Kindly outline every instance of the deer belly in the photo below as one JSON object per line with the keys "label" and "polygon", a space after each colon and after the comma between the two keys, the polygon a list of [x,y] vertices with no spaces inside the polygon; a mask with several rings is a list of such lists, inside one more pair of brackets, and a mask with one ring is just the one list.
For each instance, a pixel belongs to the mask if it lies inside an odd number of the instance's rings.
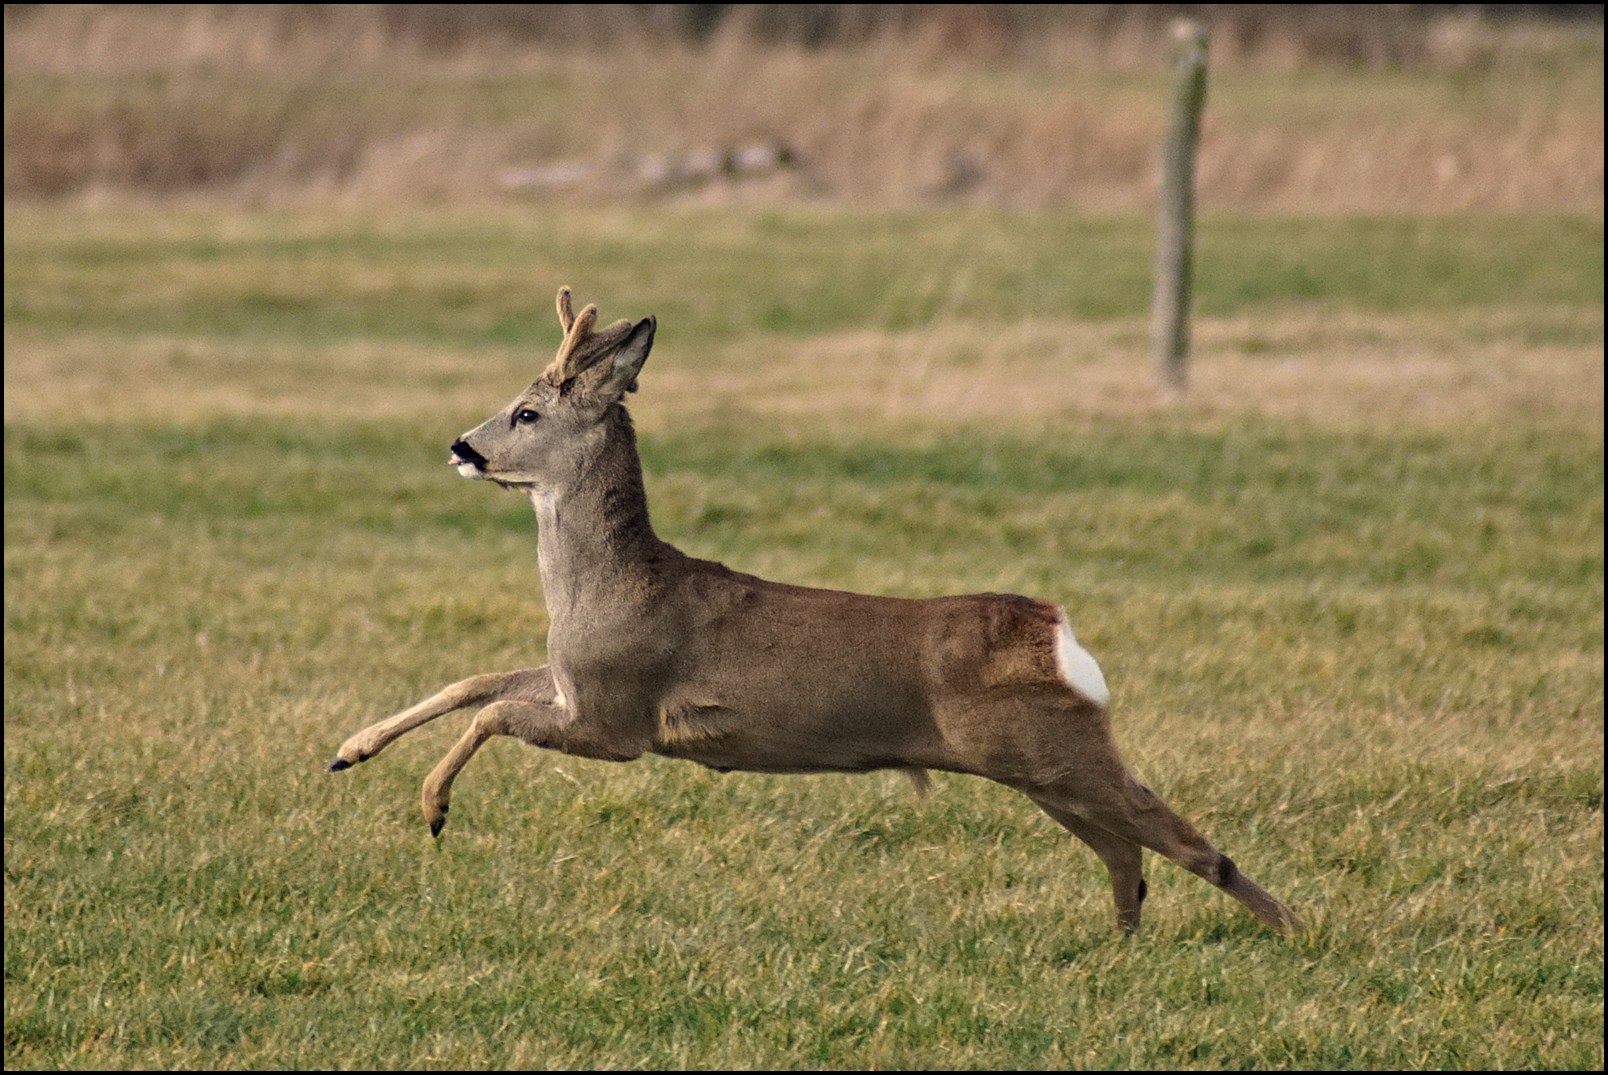
{"label": "deer belly", "polygon": [[685,759],[722,771],[736,770],[779,773],[859,772],[924,763],[919,730],[924,723],[884,711],[868,711],[859,707],[818,714],[786,707],[762,713],[746,713],[732,706],[706,704],[669,706],[661,710],[658,735],[652,750],[661,755]]}

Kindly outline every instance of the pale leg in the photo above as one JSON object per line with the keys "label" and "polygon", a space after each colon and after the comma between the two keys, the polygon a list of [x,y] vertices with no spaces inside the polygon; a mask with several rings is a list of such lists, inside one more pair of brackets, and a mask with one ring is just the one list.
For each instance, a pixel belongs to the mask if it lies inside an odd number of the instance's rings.
{"label": "pale leg", "polygon": [[349,737],[340,747],[336,757],[329,765],[330,771],[340,771],[372,757],[395,739],[428,722],[455,710],[508,697],[531,698],[555,696],[551,674],[546,667],[509,672],[476,675],[455,683],[428,699],[402,712],[378,722]]}

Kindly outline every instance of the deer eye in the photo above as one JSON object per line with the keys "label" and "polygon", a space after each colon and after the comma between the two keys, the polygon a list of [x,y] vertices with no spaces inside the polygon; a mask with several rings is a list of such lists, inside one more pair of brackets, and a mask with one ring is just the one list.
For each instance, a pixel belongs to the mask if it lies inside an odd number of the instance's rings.
{"label": "deer eye", "polygon": [[518,411],[515,416],[516,423],[525,424],[533,424],[538,420],[539,416],[537,412],[529,408],[525,408]]}

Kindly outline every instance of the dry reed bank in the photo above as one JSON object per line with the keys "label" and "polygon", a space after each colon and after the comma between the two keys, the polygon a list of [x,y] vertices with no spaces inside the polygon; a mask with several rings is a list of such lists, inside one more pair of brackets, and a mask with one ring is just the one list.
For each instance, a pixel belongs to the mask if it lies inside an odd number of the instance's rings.
{"label": "dry reed bank", "polygon": [[[630,8],[375,5],[351,9],[325,5],[7,5],[5,19],[5,189],[7,197],[209,198],[253,203],[337,199],[461,204],[503,198],[521,175],[529,196],[588,200],[655,197],[902,204],[971,203],[1126,211],[1149,206],[1165,86],[1165,20],[1173,9],[897,6],[646,5]],[[1228,5],[1210,10],[1215,64],[1201,153],[1202,205],[1221,211],[1386,212],[1537,209],[1601,211],[1603,184],[1603,42],[1601,18],[1557,24],[1418,14],[1404,6],[1379,5],[1338,13],[1316,6]],[[786,148],[788,165],[748,175],[731,154],[754,145]]]}

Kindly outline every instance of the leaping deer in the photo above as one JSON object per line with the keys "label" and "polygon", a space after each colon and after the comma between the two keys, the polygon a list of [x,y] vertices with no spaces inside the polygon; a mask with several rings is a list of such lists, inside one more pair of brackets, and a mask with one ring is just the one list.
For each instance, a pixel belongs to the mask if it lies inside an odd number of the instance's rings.
{"label": "leaping deer", "polygon": [[655,338],[655,318],[597,328],[595,305],[574,314],[568,288],[557,295],[564,340],[548,369],[504,409],[453,443],[449,463],[464,475],[527,492],[537,513],[539,570],[550,616],[547,666],[471,677],[346,739],[329,769],[339,771],[371,758],[396,738],[446,713],[469,706],[484,707],[423,784],[423,812],[434,837],[444,826],[453,781],[485,740],[498,734],[583,757],[628,761],[647,753],[691,760],[719,771],[804,773],[902,769],[924,793],[930,769],[981,776],[1020,791],[1095,852],[1109,870],[1119,929],[1137,931],[1146,892],[1141,849],[1156,851],[1235,897],[1271,928],[1294,928],[1299,920],[1128,772],[1111,734],[1107,686],[1098,663],[1077,641],[1063,609],[1043,601],[1003,594],[899,599],[774,583],[684,554],[659,538],[651,528],[633,426],[621,399],[635,384]]}

